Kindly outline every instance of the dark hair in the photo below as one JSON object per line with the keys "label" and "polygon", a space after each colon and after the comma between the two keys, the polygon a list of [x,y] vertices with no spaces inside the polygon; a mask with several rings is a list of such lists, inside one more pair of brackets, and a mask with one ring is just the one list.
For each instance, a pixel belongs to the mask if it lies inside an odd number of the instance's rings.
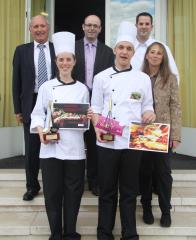
{"label": "dark hair", "polygon": [[151,23],[152,25],[153,23],[153,18],[151,14],[147,12],[143,12],[139,13],[136,17],[136,25],[138,23],[140,15],[141,16],[145,16],[150,17]]}
{"label": "dark hair", "polygon": [[167,83],[168,79],[171,74],[171,71],[169,65],[169,61],[167,52],[164,45],[162,43],[158,42],[154,42],[150,45],[149,45],[147,49],[144,57],[144,61],[142,67],[142,71],[147,74],[150,75],[149,63],[146,57],[149,52],[154,45],[158,45],[163,51],[163,56],[162,63],[160,65],[159,73],[162,79],[163,79],[163,83],[162,88]]}

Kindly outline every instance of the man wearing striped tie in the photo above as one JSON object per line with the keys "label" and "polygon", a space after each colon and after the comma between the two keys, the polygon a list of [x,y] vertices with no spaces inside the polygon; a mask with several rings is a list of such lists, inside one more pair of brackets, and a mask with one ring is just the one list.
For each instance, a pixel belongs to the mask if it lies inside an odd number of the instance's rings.
{"label": "man wearing striped tie", "polygon": [[23,200],[28,201],[32,200],[38,193],[40,189],[40,185],[38,180],[39,164],[39,157],[40,143],[39,136],[35,134],[30,134],[30,115],[35,104],[38,90],[42,83],[55,77],[55,56],[53,44],[48,41],[49,28],[49,24],[47,20],[44,16],[39,15],[33,17],[30,22],[29,29],[33,39],[33,42],[28,43],[17,46],[13,58],[13,98],[14,110],[17,122],[23,124],[25,145],[25,155],[26,159],[25,163],[26,177],[26,186],[27,190],[23,196]]}

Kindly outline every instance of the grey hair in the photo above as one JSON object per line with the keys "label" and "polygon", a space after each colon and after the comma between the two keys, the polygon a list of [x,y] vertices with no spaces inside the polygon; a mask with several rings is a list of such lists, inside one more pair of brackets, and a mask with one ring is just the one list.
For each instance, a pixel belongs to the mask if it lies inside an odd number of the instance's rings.
{"label": "grey hair", "polygon": [[40,17],[44,19],[47,25],[49,26],[49,22],[47,18],[45,16],[41,15],[35,15],[37,16],[33,16],[30,21],[29,25],[29,29],[31,27],[32,23],[32,22],[36,17]]}

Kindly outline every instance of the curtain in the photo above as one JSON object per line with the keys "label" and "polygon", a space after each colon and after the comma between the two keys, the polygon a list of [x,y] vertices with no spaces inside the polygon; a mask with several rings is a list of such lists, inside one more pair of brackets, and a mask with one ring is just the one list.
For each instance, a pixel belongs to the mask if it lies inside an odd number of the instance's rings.
{"label": "curtain", "polygon": [[[16,122],[13,108],[12,93],[12,62],[14,51],[17,45],[24,43],[25,39],[24,40],[25,28],[25,0],[8,0],[4,1],[0,1],[0,27],[1,31],[0,46],[0,127],[10,127],[17,126],[17,122]],[[45,10],[45,0],[31,0],[31,17],[39,14]]]}
{"label": "curtain", "polygon": [[16,45],[20,44],[24,42],[24,35],[25,13],[25,0],[8,0],[4,1],[0,1],[0,27],[1,31],[0,46],[0,127],[16,126],[15,115],[14,116],[12,97],[12,61],[13,55]]}
{"label": "curtain", "polygon": [[174,55],[175,60],[179,69],[180,75],[180,88],[181,96],[182,112],[183,126],[186,127],[196,128],[196,82],[195,78],[196,74],[196,28],[193,26],[196,21],[196,0],[168,0],[168,43]]}
{"label": "curtain", "polygon": [[43,12],[45,12],[46,5],[45,1],[46,2],[45,0],[32,0],[31,3],[31,16],[34,16],[39,15]]}

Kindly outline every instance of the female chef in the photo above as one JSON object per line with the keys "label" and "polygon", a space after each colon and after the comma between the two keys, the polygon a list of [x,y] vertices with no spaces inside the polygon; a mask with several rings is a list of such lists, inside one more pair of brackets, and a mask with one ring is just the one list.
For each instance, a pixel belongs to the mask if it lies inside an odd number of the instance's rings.
{"label": "female chef", "polygon": [[[89,103],[89,95],[86,85],[74,80],[71,75],[72,70],[75,64],[75,35],[69,32],[59,32],[52,35],[56,57],[56,64],[59,72],[57,77],[52,80],[46,82],[40,87],[36,104],[31,116],[32,120],[31,125],[31,132],[38,132],[40,137],[41,145],[40,153],[43,185],[43,189],[45,200],[45,205],[51,232],[50,240],[63,240],[61,239],[72,240],[79,239],[82,237],[76,231],[76,224],[82,195],[84,190],[85,158],[85,151],[83,137],[84,130],[59,129],[60,140],[56,141],[50,141],[44,140],[43,133],[43,129],[45,125],[46,113],[50,101],[57,103]],[[87,115],[90,119],[92,114],[90,108]]]}

